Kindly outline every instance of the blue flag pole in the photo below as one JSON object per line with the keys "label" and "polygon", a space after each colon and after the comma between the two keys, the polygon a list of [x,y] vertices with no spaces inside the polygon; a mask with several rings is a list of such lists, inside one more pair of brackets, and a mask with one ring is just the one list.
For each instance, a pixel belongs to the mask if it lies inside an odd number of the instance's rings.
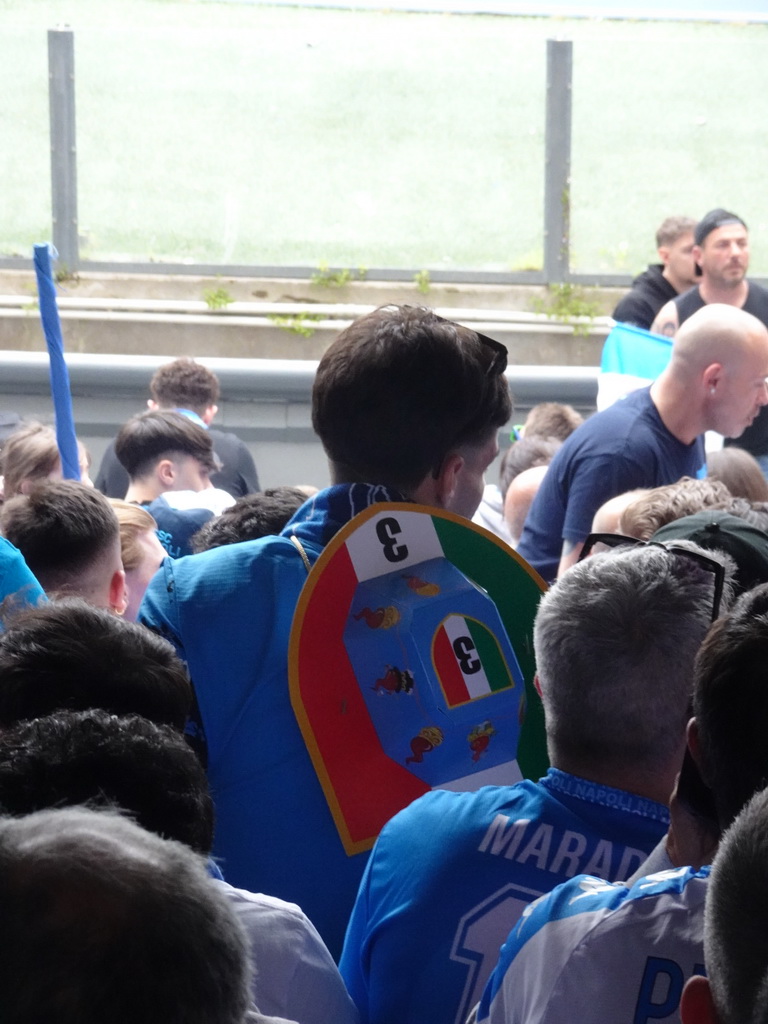
{"label": "blue flag pole", "polygon": [[56,289],[51,269],[50,258],[51,252],[48,244],[35,244],[34,249],[34,263],[38,288],[40,314],[48,351],[51,391],[54,406],[57,442],[62,466],[62,474],[65,479],[81,480],[79,458],[72,406],[69,373],[64,357],[63,340],[56,298]]}

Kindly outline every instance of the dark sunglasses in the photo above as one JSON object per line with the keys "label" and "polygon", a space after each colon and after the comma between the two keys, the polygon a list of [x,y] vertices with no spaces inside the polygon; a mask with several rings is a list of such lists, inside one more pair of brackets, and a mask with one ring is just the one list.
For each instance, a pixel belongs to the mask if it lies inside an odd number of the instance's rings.
{"label": "dark sunglasses", "polygon": [[[485,369],[484,377],[486,381],[490,378],[503,374],[507,366],[507,351],[506,347],[494,339],[475,331],[474,332],[481,343],[491,354],[491,359]],[[446,448],[438,463],[433,468],[432,473],[433,479],[438,477],[443,461],[445,452],[450,451],[453,445],[453,441]],[[434,314],[437,321],[443,323],[450,324],[455,327],[459,326],[454,322]],[[460,437],[466,427],[467,423],[472,421],[471,417],[454,436]]]}
{"label": "dark sunglasses", "polygon": [[[479,341],[492,353],[491,360],[486,368],[485,377],[500,375],[506,370],[508,363],[508,352],[506,347],[499,342],[477,331],[470,327],[466,329],[474,331]],[[439,322],[450,324],[454,326],[460,326],[451,321],[446,319],[435,314],[435,319]]]}
{"label": "dark sunglasses", "polygon": [[725,569],[722,563],[708,556],[690,549],[673,541],[664,542],[658,541],[644,541],[618,534],[602,533],[590,533],[586,539],[578,560],[582,561],[593,553],[596,546],[601,544],[611,549],[619,547],[645,547],[650,546],[659,547],[695,562],[706,571],[711,572],[714,577],[714,585],[712,621],[718,618],[723,593],[725,577]]}

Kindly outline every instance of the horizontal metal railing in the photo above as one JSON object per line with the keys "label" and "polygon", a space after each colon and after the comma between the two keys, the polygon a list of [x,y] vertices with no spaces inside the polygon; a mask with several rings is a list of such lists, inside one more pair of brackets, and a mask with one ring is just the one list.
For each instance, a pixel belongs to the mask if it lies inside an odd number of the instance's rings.
{"label": "horizontal metal railing", "polygon": [[[324,455],[311,426],[311,389],[317,365],[316,360],[200,358],[219,377],[222,393],[216,426],[236,432],[251,447],[264,486],[302,482],[323,486],[329,481]],[[105,446],[126,419],[146,406],[149,381],[155,369],[167,361],[167,356],[96,355],[72,353],[67,355],[76,425],[80,438],[90,450],[97,467]],[[521,421],[532,404],[553,399],[569,403],[585,413],[594,410],[598,367],[509,366],[507,375],[515,402],[514,422]],[[45,352],[0,351],[0,411],[51,421],[53,416],[48,377],[48,358]]]}

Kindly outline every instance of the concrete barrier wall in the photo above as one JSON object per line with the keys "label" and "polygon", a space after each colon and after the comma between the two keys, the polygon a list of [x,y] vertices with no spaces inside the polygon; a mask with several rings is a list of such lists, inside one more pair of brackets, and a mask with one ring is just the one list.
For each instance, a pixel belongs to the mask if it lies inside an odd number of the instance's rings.
{"label": "concrete barrier wall", "polygon": [[[262,486],[303,483],[325,486],[329,481],[325,457],[311,427],[310,398],[316,360],[281,359],[200,358],[220,379],[222,394],[215,426],[236,432],[250,447],[259,470]],[[167,352],[157,356],[67,354],[78,435],[92,454],[95,472],[105,447],[123,422],[146,406],[149,381],[155,369],[176,354]],[[553,400],[568,402],[586,414],[594,410],[598,368],[585,366],[511,366],[507,374],[515,401],[514,423],[521,422],[530,407],[540,401]],[[0,351],[0,411],[53,422],[53,410],[49,388],[47,355],[43,352]],[[508,430],[500,433],[502,449],[508,445]]]}

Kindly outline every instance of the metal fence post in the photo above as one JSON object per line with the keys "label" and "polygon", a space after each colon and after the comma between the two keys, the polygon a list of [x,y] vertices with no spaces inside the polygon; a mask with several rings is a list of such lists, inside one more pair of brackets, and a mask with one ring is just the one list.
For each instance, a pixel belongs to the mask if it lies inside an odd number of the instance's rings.
{"label": "metal fence post", "polygon": [[569,255],[570,211],[571,200],[570,191],[571,132],[572,112],[572,59],[573,45],[571,41],[547,40],[547,86],[546,99],[544,247],[544,276],[547,284],[562,283],[568,279],[570,267]]}
{"label": "metal fence post", "polygon": [[70,271],[79,267],[75,109],[74,36],[72,29],[65,25],[48,31],[49,93],[52,197],[53,243],[58,251],[60,262]]}

